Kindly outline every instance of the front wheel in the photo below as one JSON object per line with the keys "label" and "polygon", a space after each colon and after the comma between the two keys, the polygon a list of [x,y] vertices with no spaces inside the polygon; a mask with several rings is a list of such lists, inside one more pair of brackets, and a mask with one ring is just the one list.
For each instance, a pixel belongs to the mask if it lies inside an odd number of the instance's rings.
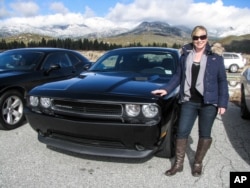
{"label": "front wheel", "polygon": [[175,155],[176,136],[177,128],[178,108],[177,110],[176,108],[172,114],[171,120],[169,126],[167,130],[167,133],[165,137],[164,137],[159,150],[156,154],[157,157],[170,158],[174,157]]}
{"label": "front wheel", "polygon": [[9,130],[14,129],[20,126],[24,123],[25,119],[24,112],[24,99],[23,95],[19,92],[15,90],[11,90],[6,92],[1,96],[0,101],[1,114],[0,115],[0,127],[2,127],[4,129]]}
{"label": "front wheel", "polygon": [[240,110],[241,114],[241,117],[244,119],[250,119],[250,113],[248,108],[247,107],[245,99],[244,89],[241,89],[241,97],[240,108],[241,112]]}
{"label": "front wheel", "polygon": [[175,134],[173,132],[174,127],[172,126],[170,127],[169,127],[167,135],[165,136],[163,141],[162,144],[162,149],[157,152],[156,155],[158,157],[166,158],[170,158],[174,157],[175,153],[175,139],[176,141]]}

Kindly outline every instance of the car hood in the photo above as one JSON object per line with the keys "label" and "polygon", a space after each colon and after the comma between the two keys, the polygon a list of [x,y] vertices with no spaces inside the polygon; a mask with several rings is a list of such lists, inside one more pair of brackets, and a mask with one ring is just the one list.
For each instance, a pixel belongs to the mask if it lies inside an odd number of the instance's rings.
{"label": "car hood", "polygon": [[105,99],[107,99],[107,95],[118,96],[124,95],[134,97],[152,97],[151,91],[160,88],[169,81],[170,78],[162,78],[157,75],[153,76],[149,76],[141,75],[137,73],[126,72],[122,73],[99,73],[87,72],[82,74],[78,77],[66,80],[54,82],[42,85],[35,88],[29,94],[37,95],[41,95],[55,97],[67,97],[71,98],[72,96],[79,99],[84,98],[84,99],[88,98],[89,99],[94,98],[101,99],[105,94]]}

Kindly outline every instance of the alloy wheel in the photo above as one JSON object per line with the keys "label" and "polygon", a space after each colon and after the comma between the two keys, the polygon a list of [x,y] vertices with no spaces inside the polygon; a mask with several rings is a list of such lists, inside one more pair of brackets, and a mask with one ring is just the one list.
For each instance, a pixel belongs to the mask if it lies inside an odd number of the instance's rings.
{"label": "alloy wheel", "polygon": [[3,119],[6,123],[10,125],[14,125],[16,124],[22,119],[23,115],[23,103],[21,99],[19,97],[15,96],[11,96],[7,98],[6,99],[3,104],[2,109],[2,113]]}

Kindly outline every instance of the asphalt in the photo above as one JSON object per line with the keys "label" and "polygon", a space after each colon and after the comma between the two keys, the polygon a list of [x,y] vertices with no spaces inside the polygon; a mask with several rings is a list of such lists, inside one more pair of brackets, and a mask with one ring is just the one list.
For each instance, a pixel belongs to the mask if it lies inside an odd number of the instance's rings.
{"label": "asphalt", "polygon": [[57,150],[53,148],[49,148],[38,141],[36,132],[27,124],[17,129],[10,131],[6,131],[0,130],[0,188],[46,188],[50,187],[55,188],[59,187],[64,188],[113,188],[117,187],[124,188],[161,188],[165,187],[186,188],[230,188],[230,172],[250,172],[250,120],[244,120],[240,118],[240,107],[230,102],[227,113],[222,116],[217,116],[212,133],[213,141],[211,147],[204,160],[204,172],[201,177],[193,177],[191,174],[191,164],[193,161],[198,137],[197,124],[195,125],[190,137],[184,164],[184,170],[172,177],[165,176],[164,173],[171,165],[174,159],[167,159],[155,157],[143,160],[116,159],[103,157],[84,156]]}

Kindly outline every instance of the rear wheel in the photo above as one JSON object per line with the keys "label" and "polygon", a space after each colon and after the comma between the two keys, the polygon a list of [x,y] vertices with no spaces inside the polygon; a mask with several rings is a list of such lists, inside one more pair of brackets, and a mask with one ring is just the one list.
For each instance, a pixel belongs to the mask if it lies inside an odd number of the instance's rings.
{"label": "rear wheel", "polygon": [[238,72],[239,67],[237,66],[239,65],[233,64],[229,67],[229,71],[232,73],[234,73]]}
{"label": "rear wheel", "polygon": [[20,126],[24,123],[25,119],[24,112],[24,99],[23,95],[19,92],[15,90],[11,90],[6,92],[1,96],[0,101],[0,107],[1,111],[0,118],[0,127],[2,127],[4,129],[9,130],[14,129]]}

